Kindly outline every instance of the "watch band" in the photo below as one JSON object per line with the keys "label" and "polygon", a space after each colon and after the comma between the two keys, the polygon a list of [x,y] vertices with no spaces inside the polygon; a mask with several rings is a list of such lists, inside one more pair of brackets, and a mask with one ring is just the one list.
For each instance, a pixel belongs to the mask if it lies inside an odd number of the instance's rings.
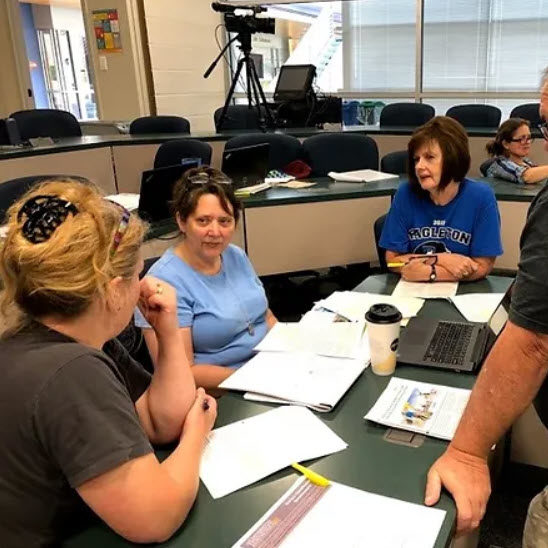
{"label": "watch band", "polygon": [[436,269],[434,264],[432,264],[431,267],[431,272],[429,276],[429,282],[432,283],[436,281],[437,277]]}

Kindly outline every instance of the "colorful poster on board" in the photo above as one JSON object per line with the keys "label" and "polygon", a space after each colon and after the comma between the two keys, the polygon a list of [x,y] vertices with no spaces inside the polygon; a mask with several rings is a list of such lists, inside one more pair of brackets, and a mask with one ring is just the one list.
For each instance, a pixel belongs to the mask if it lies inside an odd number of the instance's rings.
{"label": "colorful poster on board", "polygon": [[95,36],[98,50],[102,53],[118,53],[122,51],[118,13],[117,9],[104,9],[100,10],[93,10],[92,12]]}

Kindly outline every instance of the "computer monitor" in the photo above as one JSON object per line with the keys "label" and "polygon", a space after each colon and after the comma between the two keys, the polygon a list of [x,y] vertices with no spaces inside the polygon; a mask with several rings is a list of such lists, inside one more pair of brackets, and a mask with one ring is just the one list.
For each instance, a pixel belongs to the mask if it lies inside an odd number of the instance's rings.
{"label": "computer monitor", "polygon": [[293,101],[299,101],[304,100],[312,89],[312,83],[316,74],[316,67],[310,64],[308,65],[285,65],[281,67],[273,98],[276,102]]}

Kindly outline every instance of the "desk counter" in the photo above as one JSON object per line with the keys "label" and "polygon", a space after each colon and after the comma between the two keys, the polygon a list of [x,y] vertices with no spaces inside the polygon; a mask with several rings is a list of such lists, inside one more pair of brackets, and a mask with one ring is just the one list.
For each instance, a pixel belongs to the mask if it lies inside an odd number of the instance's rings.
{"label": "desk counter", "polygon": [[[331,413],[317,415],[350,445],[342,452],[313,461],[311,467],[320,474],[339,482],[372,492],[419,504],[423,501],[426,474],[430,466],[445,450],[446,442],[432,438],[426,438],[422,446],[416,448],[390,443],[383,438],[386,428],[364,421],[363,417],[387,385],[389,378],[375,376],[368,368]],[[276,500],[290,487],[298,476],[293,470],[286,468],[262,481],[217,500],[213,500],[201,483],[198,498],[185,524],[171,540],[162,545],[166,547],[229,547],[249,529]],[[396,375],[404,378],[470,389],[475,379],[473,375],[411,367],[397,366]],[[269,410],[272,406],[245,401],[240,395],[229,394],[220,398],[217,427]],[[98,524],[65,542],[65,548],[111,548],[132,545],[113,533],[103,524]],[[437,507],[446,510],[447,514],[435,546],[439,548],[447,548],[450,543],[456,515],[454,503],[447,494],[443,494]],[[510,278],[491,277],[486,280],[461,285],[458,292],[504,292],[511,282]],[[447,319],[461,318],[455,308],[446,301],[426,302],[420,314]],[[376,292],[391,292],[399,277],[392,275],[370,277],[357,290]]]}

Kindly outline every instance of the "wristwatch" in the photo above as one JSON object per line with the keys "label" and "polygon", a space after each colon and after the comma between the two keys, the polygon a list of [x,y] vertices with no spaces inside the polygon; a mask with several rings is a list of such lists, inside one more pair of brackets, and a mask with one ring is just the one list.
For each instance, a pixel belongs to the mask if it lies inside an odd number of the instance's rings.
{"label": "wristwatch", "polygon": [[431,265],[431,270],[428,281],[431,283],[436,281],[437,277],[436,269],[434,264]]}

